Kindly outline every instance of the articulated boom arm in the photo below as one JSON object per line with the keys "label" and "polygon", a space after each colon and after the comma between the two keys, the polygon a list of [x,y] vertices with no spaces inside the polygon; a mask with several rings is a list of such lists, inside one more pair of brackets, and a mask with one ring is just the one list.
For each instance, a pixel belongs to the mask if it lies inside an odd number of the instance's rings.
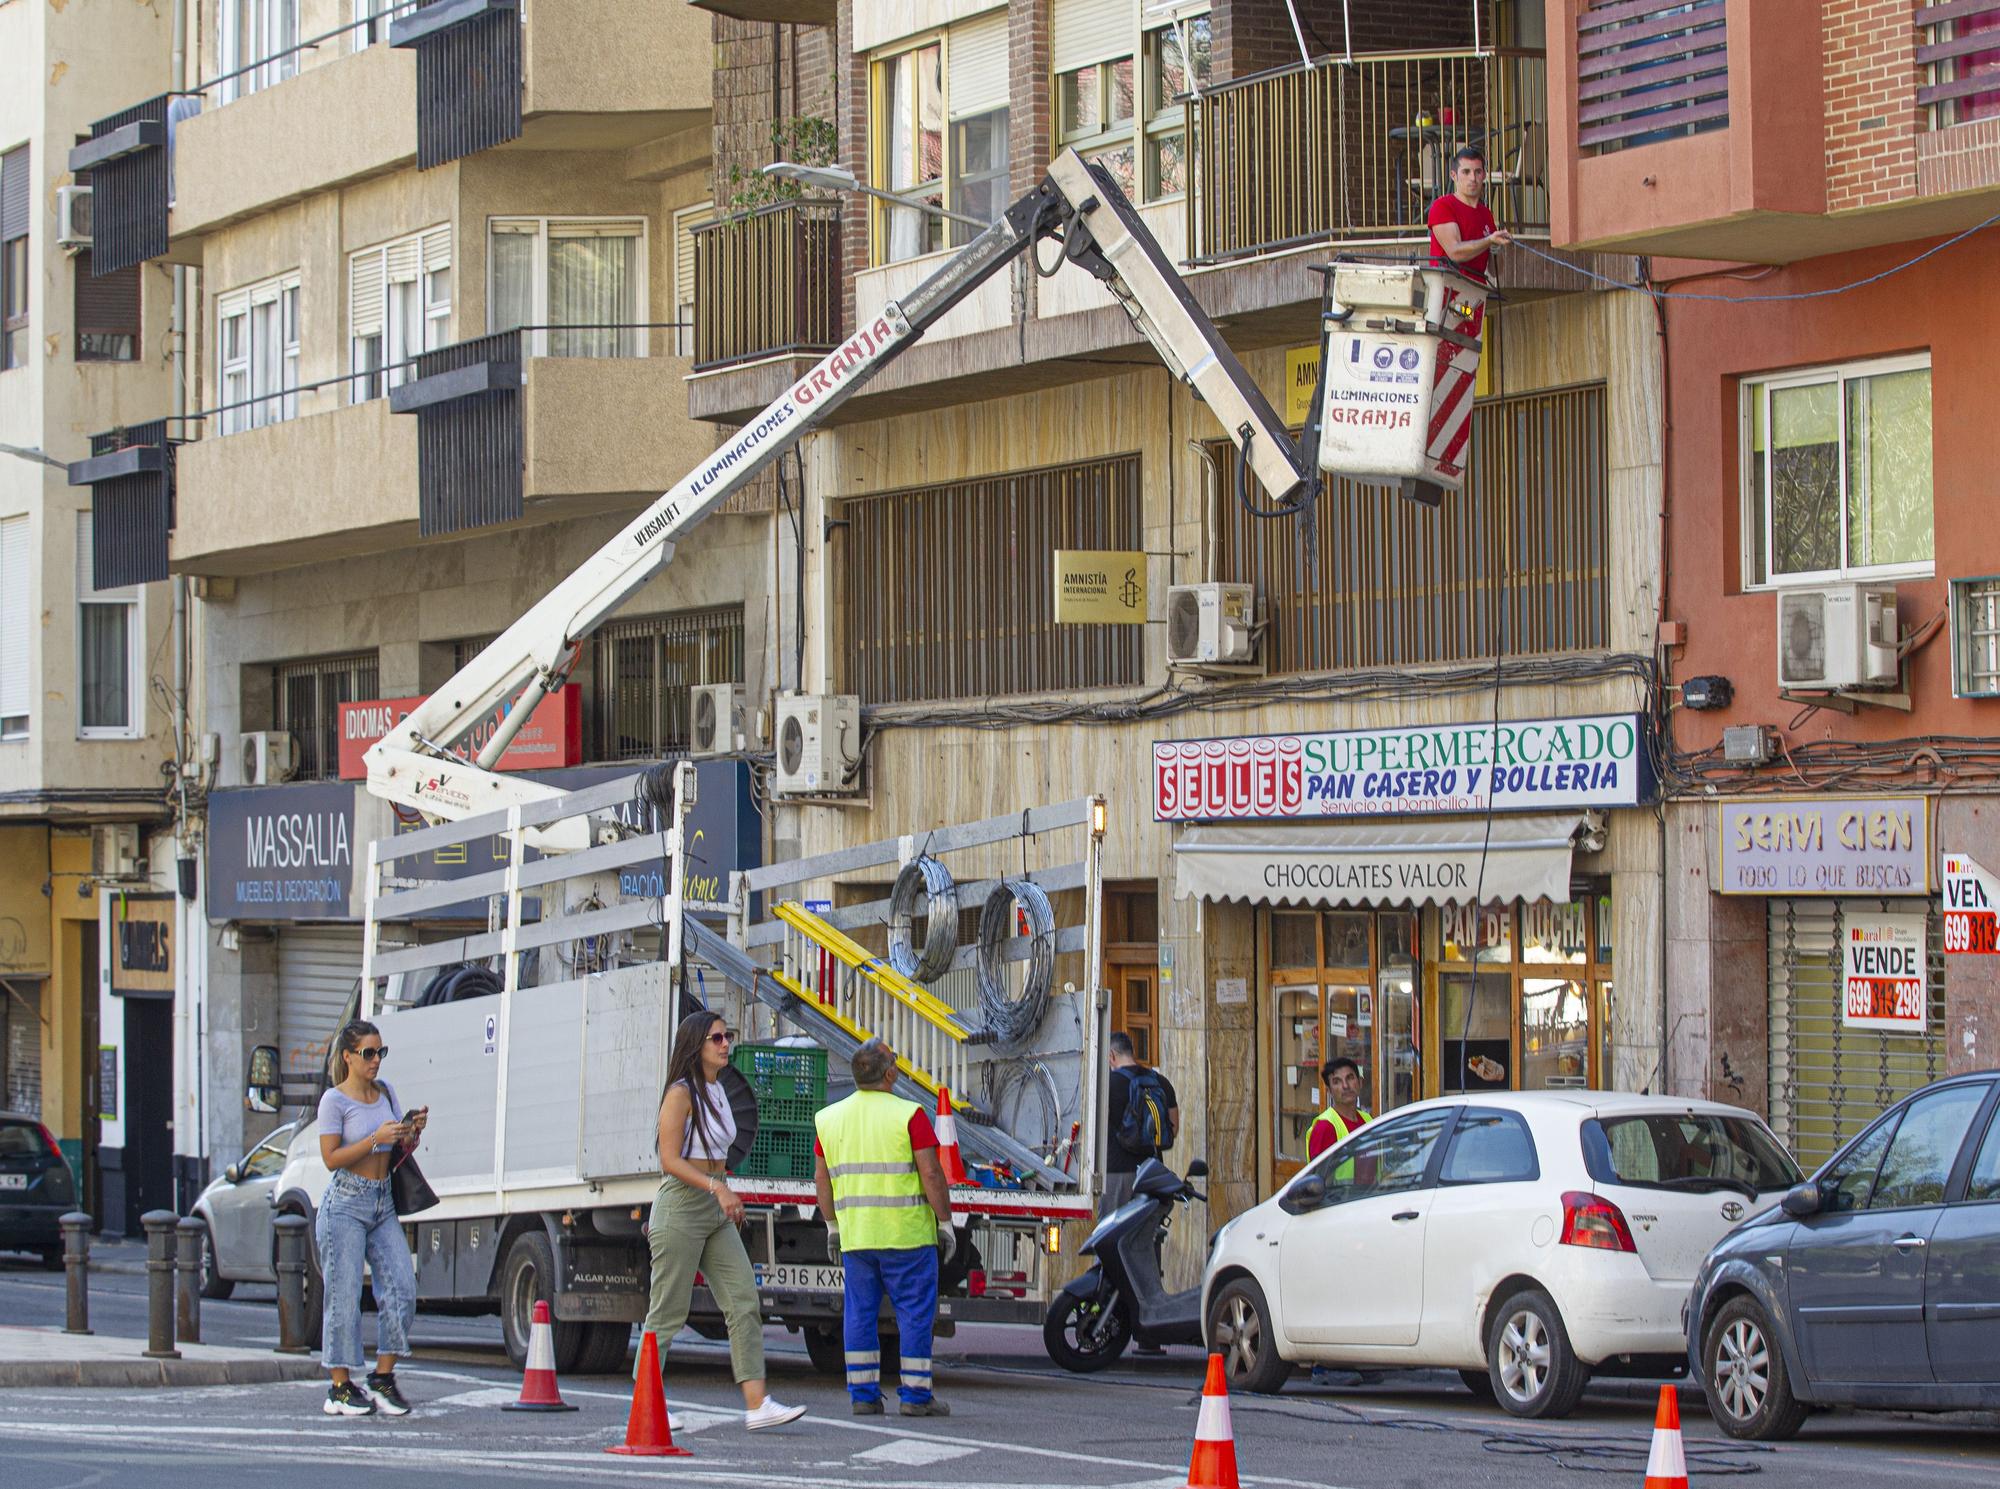
{"label": "articulated boom arm", "polygon": [[[900,303],[890,302],[692,472],[641,513],[366,752],[370,792],[435,819],[454,819],[554,796],[556,789],[491,769],[535,707],[564,681],[580,642],[670,560],[678,540],[842,403],[977,287],[1047,237],[1060,238],[1066,257],[1105,283],[1172,370],[1209,404],[1267,492],[1280,502],[1316,476],[1312,460],[1294,447],[1281,420],[1228,348],[1108,174],[1067,150],[1051,165],[1044,181]],[[469,735],[506,705],[506,714],[472,761],[454,752]],[[582,848],[581,828],[570,824],[568,837],[553,828],[534,838],[545,851]]]}

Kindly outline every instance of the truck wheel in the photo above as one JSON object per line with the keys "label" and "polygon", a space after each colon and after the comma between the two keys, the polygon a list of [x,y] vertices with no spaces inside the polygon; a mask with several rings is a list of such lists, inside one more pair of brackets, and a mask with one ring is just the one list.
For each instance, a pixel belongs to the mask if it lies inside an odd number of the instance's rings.
{"label": "truck wheel", "polygon": [[[506,1351],[514,1366],[525,1366],[536,1301],[552,1301],[556,1273],[552,1248],[546,1235],[538,1228],[522,1232],[510,1246],[502,1267],[500,1290],[500,1313]],[[554,1365],[559,1373],[573,1372],[583,1347],[585,1324],[556,1320],[552,1326]]]}
{"label": "truck wheel", "polygon": [[840,1324],[826,1325],[806,1325],[802,1331],[807,1353],[813,1366],[820,1374],[845,1379],[844,1335]]}
{"label": "truck wheel", "polygon": [[583,1339],[573,1372],[580,1375],[623,1375],[627,1373],[627,1363],[632,1327],[628,1322],[597,1322],[580,1326],[583,1332]]}

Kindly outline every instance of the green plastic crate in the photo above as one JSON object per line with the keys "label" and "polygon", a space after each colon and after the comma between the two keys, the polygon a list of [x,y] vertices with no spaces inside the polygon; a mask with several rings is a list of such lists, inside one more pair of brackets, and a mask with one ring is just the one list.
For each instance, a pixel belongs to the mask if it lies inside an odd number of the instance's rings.
{"label": "green plastic crate", "polygon": [[827,1076],[827,1052],[820,1048],[743,1045],[732,1051],[732,1065],[747,1078],[757,1097],[761,1125],[805,1126],[809,1132],[814,1116],[825,1104]]}
{"label": "green plastic crate", "polygon": [[815,1131],[811,1123],[775,1123],[761,1119],[751,1150],[737,1171],[740,1176],[752,1178],[811,1180],[814,1174],[814,1153]]}

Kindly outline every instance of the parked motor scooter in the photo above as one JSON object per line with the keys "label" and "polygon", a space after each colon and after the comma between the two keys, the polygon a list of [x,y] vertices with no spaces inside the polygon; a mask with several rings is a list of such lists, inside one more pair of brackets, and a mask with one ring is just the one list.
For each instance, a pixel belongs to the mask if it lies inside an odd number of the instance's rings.
{"label": "parked motor scooter", "polygon": [[[1136,1171],[1133,1198],[1099,1223],[1080,1249],[1097,1258],[1097,1266],[1068,1284],[1052,1303],[1042,1328],[1049,1357],[1066,1370],[1082,1373],[1103,1369],[1115,1362],[1134,1338],[1144,1345],[1201,1344],[1200,1288],[1172,1295],[1165,1292],[1160,1271],[1160,1248],[1172,1219],[1173,1205],[1208,1198],[1156,1159],[1146,1159]],[[1189,1180],[1207,1176],[1207,1165],[1199,1159],[1188,1168]]]}

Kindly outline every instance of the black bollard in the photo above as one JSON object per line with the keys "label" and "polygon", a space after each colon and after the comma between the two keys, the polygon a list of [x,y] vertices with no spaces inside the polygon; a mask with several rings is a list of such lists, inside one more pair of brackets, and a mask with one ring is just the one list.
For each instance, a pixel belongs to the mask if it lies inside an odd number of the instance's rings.
{"label": "black bollard", "polygon": [[309,1224],[303,1216],[285,1214],[275,1220],[279,1342],[275,1352],[291,1354],[310,1354],[312,1349],[306,1344],[305,1281],[307,1262],[305,1249],[310,1242]]}
{"label": "black bollard", "polygon": [[86,1335],[93,1333],[88,1324],[88,1268],[90,1215],[72,1211],[59,1219],[63,1240],[66,1274],[67,1310],[65,1334]]}
{"label": "black bollard", "polygon": [[189,1217],[180,1220],[176,1228],[176,1339],[179,1344],[200,1344],[200,1310],[202,1275],[202,1255],[206,1226],[199,1218]]}
{"label": "black bollard", "polygon": [[145,1213],[141,1218],[147,1241],[148,1307],[148,1347],[143,1353],[147,1358],[176,1359],[181,1356],[174,1345],[173,1317],[174,1231],[178,1217],[171,1211],[158,1210]]}

